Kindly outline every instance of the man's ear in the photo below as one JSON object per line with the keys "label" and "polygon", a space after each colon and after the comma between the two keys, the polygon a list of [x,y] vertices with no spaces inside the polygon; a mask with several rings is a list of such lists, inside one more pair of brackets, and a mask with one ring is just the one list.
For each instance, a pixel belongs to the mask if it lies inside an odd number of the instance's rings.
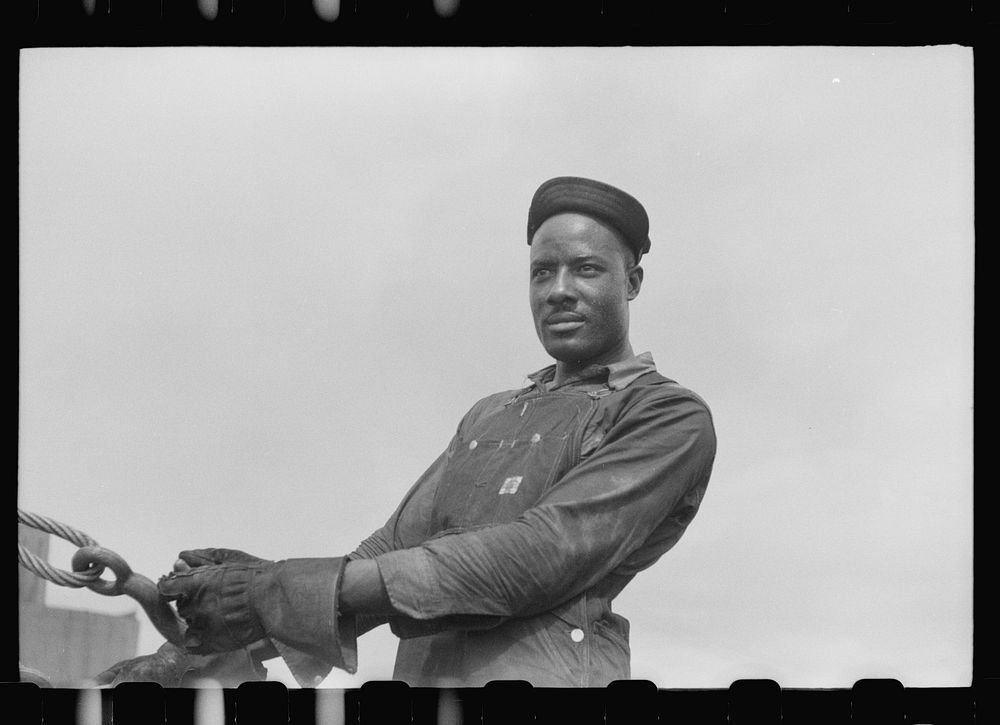
{"label": "man's ear", "polygon": [[637,265],[628,272],[628,292],[627,299],[630,301],[636,298],[640,291],[643,278],[643,270],[641,266]]}

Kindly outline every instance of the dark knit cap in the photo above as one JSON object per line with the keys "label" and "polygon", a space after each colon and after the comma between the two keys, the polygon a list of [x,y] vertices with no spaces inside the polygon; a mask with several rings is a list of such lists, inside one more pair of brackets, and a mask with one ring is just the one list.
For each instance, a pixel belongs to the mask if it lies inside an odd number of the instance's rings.
{"label": "dark knit cap", "polygon": [[606,183],[584,178],[567,176],[553,178],[543,183],[534,194],[529,210],[527,228],[527,241],[530,246],[534,234],[545,220],[557,214],[569,212],[578,213],[593,217],[617,230],[627,245],[633,249],[637,260],[650,249],[648,216],[642,204],[629,194]]}

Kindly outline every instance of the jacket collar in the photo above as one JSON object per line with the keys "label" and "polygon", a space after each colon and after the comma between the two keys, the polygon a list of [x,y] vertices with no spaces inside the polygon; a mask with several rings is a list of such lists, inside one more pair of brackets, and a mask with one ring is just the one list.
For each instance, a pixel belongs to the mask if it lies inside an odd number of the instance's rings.
{"label": "jacket collar", "polygon": [[[572,384],[597,382],[606,384],[611,390],[621,390],[625,388],[641,376],[656,370],[655,363],[650,352],[645,352],[630,358],[607,365],[593,365],[586,368],[578,375],[567,381],[562,387]],[[538,387],[542,390],[548,390],[555,375],[555,365],[553,364],[528,375],[529,387]]]}

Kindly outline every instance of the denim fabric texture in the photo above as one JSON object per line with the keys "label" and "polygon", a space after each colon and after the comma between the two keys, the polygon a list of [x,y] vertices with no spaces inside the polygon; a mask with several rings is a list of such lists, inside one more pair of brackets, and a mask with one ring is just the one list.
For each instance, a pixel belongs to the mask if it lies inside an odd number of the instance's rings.
{"label": "denim fabric texture", "polygon": [[[611,609],[613,600],[636,574],[650,566],[678,541],[700,506],[713,466],[717,442],[709,409],[700,397],[657,372],[651,355],[646,353],[616,364],[588,368],[583,374],[555,388],[553,365],[531,375],[525,388],[484,397],[464,417],[447,449],[416,482],[384,526],[362,542],[350,558],[374,558],[397,615],[388,622],[401,638],[393,678],[421,687],[481,686],[492,680],[521,679],[542,687],[599,687],[630,676],[629,622]],[[355,645],[348,634],[341,645],[351,650]]]}

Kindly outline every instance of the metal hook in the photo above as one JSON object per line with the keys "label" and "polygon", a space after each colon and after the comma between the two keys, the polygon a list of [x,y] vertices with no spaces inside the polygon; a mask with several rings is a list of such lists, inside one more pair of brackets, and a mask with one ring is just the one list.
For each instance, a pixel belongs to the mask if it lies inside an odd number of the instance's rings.
{"label": "metal hook", "polygon": [[99,546],[87,546],[79,549],[73,556],[72,567],[74,571],[84,571],[96,566],[102,570],[107,566],[115,575],[115,581],[100,579],[86,585],[91,590],[106,596],[115,596],[126,594],[139,603],[155,627],[167,640],[176,645],[183,646],[186,626],[167,601],[160,596],[156,584],[145,576],[135,573],[119,554]]}

